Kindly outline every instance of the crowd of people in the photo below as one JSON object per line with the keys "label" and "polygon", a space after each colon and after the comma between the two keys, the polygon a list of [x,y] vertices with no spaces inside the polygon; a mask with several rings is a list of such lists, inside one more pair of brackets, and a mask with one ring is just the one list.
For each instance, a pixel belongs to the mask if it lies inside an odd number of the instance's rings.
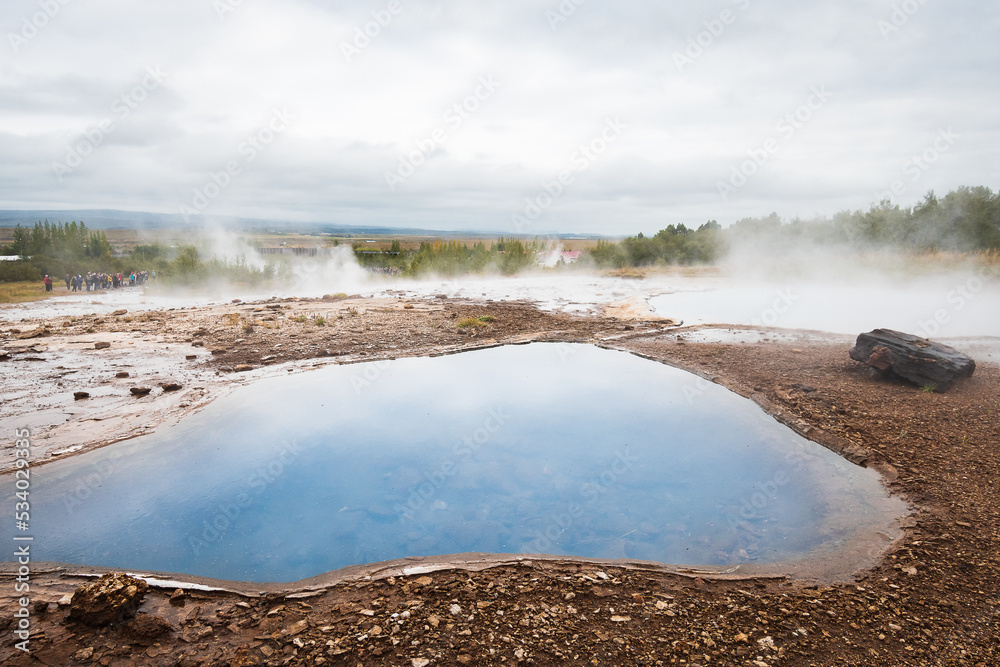
{"label": "crowd of people", "polygon": [[[123,273],[96,273],[92,272],[74,275],[67,273],[64,278],[67,290],[72,291],[92,291],[144,285],[149,279],[155,279],[156,271],[148,272],[143,270]],[[43,281],[46,291],[52,291],[53,280],[49,275],[45,275]]]}

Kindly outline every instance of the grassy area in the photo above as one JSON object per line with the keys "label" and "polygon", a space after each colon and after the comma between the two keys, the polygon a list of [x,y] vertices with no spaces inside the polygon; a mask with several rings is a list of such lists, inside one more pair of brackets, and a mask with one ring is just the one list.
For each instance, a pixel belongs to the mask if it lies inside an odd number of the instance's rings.
{"label": "grassy area", "polygon": [[44,286],[41,281],[23,281],[17,282],[0,283],[0,303],[18,303],[42,300],[56,295],[58,292],[45,292]]}
{"label": "grassy area", "polygon": [[496,321],[495,317],[491,315],[483,315],[485,316],[464,318],[458,321],[456,325],[459,328],[463,329],[471,327],[476,327],[487,326],[491,323]]}

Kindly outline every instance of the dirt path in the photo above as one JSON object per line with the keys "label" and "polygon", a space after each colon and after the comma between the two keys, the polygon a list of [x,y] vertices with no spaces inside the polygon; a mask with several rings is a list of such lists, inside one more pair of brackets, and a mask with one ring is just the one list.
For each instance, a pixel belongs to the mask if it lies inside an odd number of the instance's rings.
{"label": "dirt path", "polygon": [[[415,560],[411,568],[366,580],[363,576],[334,583],[304,582],[306,590],[240,594],[189,589],[169,600],[177,584],[165,583],[150,590],[135,622],[98,630],[67,620],[67,607],[59,600],[87,579],[67,572],[35,572],[32,577],[33,634],[30,657],[13,649],[13,577],[2,580],[0,663],[14,665],[435,665],[565,664],[626,665],[839,665],[997,665],[1000,636],[1000,502],[997,491],[1000,438],[1000,367],[981,362],[974,376],[945,394],[926,393],[915,387],[870,379],[848,356],[844,340],[836,337],[762,334],[758,342],[692,342],[699,337],[655,332],[662,324],[545,315],[526,304],[477,304],[446,301],[365,303],[346,301],[332,303],[290,301],[151,315],[146,322],[71,323],[65,336],[93,335],[73,328],[90,326],[103,335],[148,335],[168,353],[197,353],[195,382],[209,395],[245,378],[323,363],[443,352],[501,341],[529,339],[598,341],[692,370],[753,398],[792,426],[857,461],[884,469],[892,476],[891,487],[916,506],[905,536],[881,564],[846,583],[827,584],[798,580],[665,572],[601,564],[537,559],[437,570]],[[486,315],[497,318],[460,334],[457,321]],[[2,347],[25,343],[54,345],[56,337],[22,340],[9,333]],[[315,311],[330,314],[322,326],[308,320]],[[107,368],[94,375],[115,389]],[[143,401],[167,401],[158,391]]]}

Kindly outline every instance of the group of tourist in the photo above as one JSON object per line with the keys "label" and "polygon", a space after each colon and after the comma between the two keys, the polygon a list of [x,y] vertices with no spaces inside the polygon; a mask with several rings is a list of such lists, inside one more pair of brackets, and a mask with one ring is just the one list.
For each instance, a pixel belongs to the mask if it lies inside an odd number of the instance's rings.
{"label": "group of tourist", "polygon": [[[156,271],[148,272],[144,270],[124,273],[99,273],[91,272],[74,275],[67,273],[64,278],[67,290],[72,291],[93,291],[107,289],[114,289],[131,286],[143,285],[151,278],[155,279]],[[49,275],[45,275],[43,281],[46,291],[52,291],[53,280]]]}

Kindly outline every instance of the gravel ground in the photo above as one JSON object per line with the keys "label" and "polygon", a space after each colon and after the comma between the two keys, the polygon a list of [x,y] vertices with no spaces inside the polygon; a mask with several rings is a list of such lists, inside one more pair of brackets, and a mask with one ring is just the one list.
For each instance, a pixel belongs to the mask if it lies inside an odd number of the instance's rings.
{"label": "gravel ground", "polygon": [[[168,582],[151,588],[135,621],[99,630],[69,620],[65,596],[87,580],[78,569],[36,567],[31,583],[33,633],[30,656],[14,649],[14,575],[5,575],[0,602],[0,663],[7,665],[400,665],[404,666],[525,664],[810,666],[887,665],[1000,665],[1000,606],[997,471],[1000,436],[1000,367],[981,362],[974,376],[943,395],[872,378],[846,356],[849,343],[838,337],[763,335],[754,342],[694,342],[663,330],[665,323],[549,315],[524,304],[449,301],[285,301],[152,313],[123,324],[124,316],[49,326],[49,335],[19,339],[42,323],[19,323],[0,344],[16,362],[28,345],[58,347],[59,337],[109,334],[114,350],[122,334],[141,333],[184,354],[201,349],[199,379],[215,378],[221,388],[238,379],[303,369],[317,360],[336,363],[406,355],[444,353],[482,345],[538,339],[600,342],[691,370],[752,398],[785,423],[852,460],[884,471],[892,489],[915,507],[903,536],[878,565],[846,582],[708,573],[536,558],[440,569],[419,567],[305,582],[299,587],[251,586],[235,591],[208,591]],[[487,315],[496,319],[460,330],[456,322]],[[158,390],[140,401],[166,400]],[[11,408],[3,418],[17,420],[19,408]]]}

